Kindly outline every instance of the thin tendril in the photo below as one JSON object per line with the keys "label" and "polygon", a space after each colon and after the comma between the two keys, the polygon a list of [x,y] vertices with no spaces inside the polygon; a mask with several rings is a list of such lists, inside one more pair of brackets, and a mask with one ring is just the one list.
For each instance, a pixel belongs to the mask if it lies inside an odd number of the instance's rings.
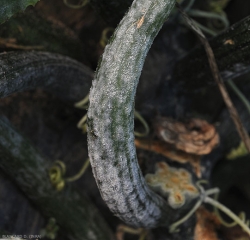
{"label": "thin tendril", "polygon": [[206,197],[209,195],[211,195],[219,192],[219,189],[217,188],[210,189],[206,191],[204,189],[200,183],[203,181],[200,181],[195,184],[199,187],[200,191],[201,189],[200,198],[191,210],[182,218],[176,222],[171,225],[170,224],[169,231],[170,233],[177,232],[179,232],[178,231],[177,227],[189,219],[194,213],[201,205]]}
{"label": "thin tendril", "polygon": [[228,216],[234,220],[237,224],[241,226],[244,231],[250,235],[250,230],[245,222],[241,219],[229,209],[217,201],[205,195],[204,202],[209,204],[215,207],[223,212]]}
{"label": "thin tendril", "polygon": [[[232,227],[236,225],[238,224],[234,221],[230,223],[226,222],[222,217],[220,214],[218,209],[214,206],[214,212],[218,219],[219,219],[221,224],[227,227]],[[214,196],[215,200],[218,200],[218,194],[217,194]]]}
{"label": "thin tendril", "polygon": [[79,172],[80,173],[78,173],[75,175],[71,177],[65,179],[65,181],[70,182],[76,181],[77,180],[84,174],[90,163],[89,157],[85,162],[83,166]]}
{"label": "thin tendril", "polygon": [[180,225],[189,219],[194,213],[201,205],[203,201],[204,200],[200,199],[199,200],[195,205],[188,213],[187,215],[186,215],[182,218],[176,222],[171,225],[170,224],[169,231],[171,233],[177,232],[180,231],[176,228]]}
{"label": "thin tendril", "polygon": [[[88,108],[89,98],[89,94],[87,94],[85,98],[78,102],[73,105],[77,108],[84,109],[86,110]],[[85,114],[79,122],[78,121],[77,128],[84,130],[83,131],[83,133],[86,133],[87,131],[87,122],[86,124],[87,118],[87,114]]]}
{"label": "thin tendril", "polygon": [[85,98],[78,102],[73,105],[77,108],[83,109],[87,109],[88,107],[89,98],[89,94],[87,94]]}
{"label": "thin tendril", "polygon": [[78,121],[77,128],[84,130],[83,131],[83,133],[86,133],[87,131],[87,122],[86,124],[87,118],[87,114],[85,114],[79,122]]}
{"label": "thin tendril", "polygon": [[193,5],[195,1],[196,0],[190,0],[188,4],[184,9],[184,11],[188,12],[191,8]]}
{"label": "thin tendril", "polygon": [[[214,206],[214,212],[219,220],[220,220],[221,224],[228,228],[236,226],[238,223],[235,221],[234,221],[230,223],[226,222],[222,217],[217,207]],[[239,217],[244,223],[245,221],[248,227],[248,224],[249,226],[248,221],[246,221],[246,216],[244,212],[240,212]],[[218,198],[218,194],[215,194],[214,200],[216,200],[217,202]]]}
{"label": "thin tendril", "polygon": [[63,178],[63,174],[64,175],[66,171],[66,167],[64,163],[58,160],[57,159],[54,164],[49,170],[49,175],[50,181],[52,185],[57,191],[61,191],[64,187],[65,186],[65,182]]}
{"label": "thin tendril", "polygon": [[203,184],[208,184],[208,181],[206,180],[200,180],[196,182],[196,185],[200,192],[198,201],[196,203],[193,207],[185,216],[174,223],[170,225],[169,230],[170,233],[177,232],[179,231],[178,226],[187,221],[195,212],[202,204],[203,203],[205,198],[209,195],[211,195],[219,193],[219,189],[218,188],[214,188],[206,190],[206,192],[202,185]]}
{"label": "thin tendril", "polygon": [[102,48],[106,48],[105,47],[108,42],[109,38],[108,39],[108,34],[109,32],[112,33],[114,32],[114,28],[108,27],[106,28],[102,31],[102,33],[101,38],[99,44],[100,44]]}
{"label": "thin tendril", "polygon": [[202,31],[211,35],[211,36],[215,36],[218,34],[216,32],[206,27],[194,20],[193,21]]}
{"label": "thin tendril", "polygon": [[199,179],[196,183],[197,187],[201,190],[199,191],[204,191],[204,187],[203,189],[202,184],[206,184],[210,183],[206,180],[202,179],[200,181]]}
{"label": "thin tendril", "polygon": [[231,79],[227,81],[229,85],[232,89],[237,95],[241,100],[246,107],[249,113],[250,113],[250,104],[248,100],[242,93],[239,89],[234,83]]}
{"label": "thin tendril", "polygon": [[75,175],[71,177],[67,178],[64,178],[64,176],[66,172],[66,168],[65,164],[61,161],[57,160],[54,164],[49,170],[49,176],[51,183],[55,188],[57,191],[61,191],[64,187],[65,185],[65,181],[68,182],[72,182],[78,180],[85,172],[89,165],[89,159],[87,159],[84,164],[80,171]]}
{"label": "thin tendril", "polygon": [[206,189],[205,194],[208,195],[218,194],[220,190],[218,189],[220,188],[214,188],[212,189],[207,190]]}
{"label": "thin tendril", "polygon": [[144,137],[148,135],[149,133],[149,127],[147,123],[143,117],[141,116],[139,112],[135,110],[134,113],[135,118],[136,118],[141,122],[145,129],[145,131],[143,133],[137,132],[135,130],[134,134],[135,136],[140,137]]}
{"label": "thin tendril", "polygon": [[229,23],[228,19],[227,19],[225,14],[220,14],[212,12],[207,12],[199,10],[193,9],[188,11],[188,14],[193,17],[201,17],[205,18],[216,19],[222,21],[223,25],[224,23],[224,28],[222,29],[225,29],[229,27]]}
{"label": "thin tendril", "polygon": [[[196,0],[186,0],[188,1],[182,0],[177,0],[177,1],[183,8],[185,12],[188,12],[191,8],[193,5],[195,1]],[[187,6],[183,5],[186,4],[187,4]],[[189,3],[184,3],[187,2]]]}

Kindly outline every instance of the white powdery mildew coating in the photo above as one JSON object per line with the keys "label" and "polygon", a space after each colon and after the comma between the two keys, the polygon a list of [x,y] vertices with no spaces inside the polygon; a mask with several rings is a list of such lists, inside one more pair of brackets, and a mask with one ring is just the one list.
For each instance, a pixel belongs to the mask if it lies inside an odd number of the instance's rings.
{"label": "white powdery mildew coating", "polygon": [[141,173],[136,156],[136,152],[134,144],[133,106],[135,93],[139,78],[146,55],[154,37],[159,30],[159,27],[151,27],[160,19],[162,25],[165,19],[169,14],[175,2],[174,0],[136,0],[114,34],[114,39],[111,44],[107,45],[103,55],[101,65],[95,77],[90,93],[90,102],[88,114],[88,143],[90,160],[92,165],[94,175],[103,198],[113,213],[119,217],[128,224],[137,227],[154,227],[160,224],[162,214],[167,212],[168,207],[165,201],[149,189]]}

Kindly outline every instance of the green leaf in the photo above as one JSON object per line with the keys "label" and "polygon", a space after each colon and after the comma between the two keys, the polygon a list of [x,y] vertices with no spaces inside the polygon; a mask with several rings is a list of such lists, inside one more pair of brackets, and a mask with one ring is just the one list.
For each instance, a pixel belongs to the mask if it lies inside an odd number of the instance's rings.
{"label": "green leaf", "polygon": [[17,13],[21,11],[24,11],[29,5],[33,5],[33,6],[40,0],[1,0],[0,13],[0,25],[12,16]]}

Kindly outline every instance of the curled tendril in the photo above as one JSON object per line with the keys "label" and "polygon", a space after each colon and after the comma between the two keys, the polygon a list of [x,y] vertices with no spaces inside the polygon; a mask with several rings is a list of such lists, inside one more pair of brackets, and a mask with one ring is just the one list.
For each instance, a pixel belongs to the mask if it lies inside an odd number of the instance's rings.
{"label": "curled tendril", "polygon": [[186,12],[192,17],[204,18],[208,20],[208,27],[201,24],[194,20],[193,20],[198,27],[204,32],[212,36],[216,36],[218,32],[218,30],[222,31],[228,28],[230,24],[229,23],[227,16],[223,9],[225,4],[230,0],[223,0],[223,3],[215,3],[210,7],[211,11],[203,11],[196,9],[191,9],[193,5],[195,0],[190,0],[186,7],[185,5],[184,7],[184,11]]}
{"label": "curled tendril", "polygon": [[217,34],[215,31],[207,27],[206,27],[203,25],[199,23],[193,19],[193,22],[204,32],[211,35],[212,36],[216,36]]}
{"label": "curled tendril", "polygon": [[[134,132],[135,136],[140,137],[144,137],[148,135],[150,130],[148,125],[144,118],[141,115],[138,111],[134,110],[134,112],[135,118],[139,120],[142,124],[144,128],[144,132],[140,133],[141,132]],[[81,109],[85,109],[85,111],[88,107],[89,99],[89,93],[84,99],[74,104],[76,105],[73,105],[77,108]],[[86,133],[87,131],[87,115],[86,113],[78,123],[77,126],[78,128],[83,130],[83,133]]]}
{"label": "curled tendril", "polygon": [[209,204],[213,206],[223,212],[228,216],[233,219],[236,223],[236,224],[240,225],[243,230],[248,234],[250,235],[249,222],[250,221],[245,221],[245,216],[242,220],[239,216],[236,215],[229,209],[217,201],[207,196],[204,200],[204,202]]}
{"label": "curled tendril", "polygon": [[235,93],[240,99],[247,109],[250,114],[250,104],[248,100],[245,96],[236,85],[231,79],[227,81],[228,84]]}
{"label": "curled tendril", "polygon": [[195,1],[196,0],[189,0],[189,1],[187,5],[187,6],[184,7],[184,11],[189,11],[192,7]]}
{"label": "curled tendril", "polygon": [[68,178],[64,178],[64,176],[66,173],[66,168],[65,164],[61,161],[59,160],[55,161],[54,165],[49,169],[49,175],[50,181],[52,185],[58,192],[62,190],[64,188],[65,184],[65,182],[72,182],[78,180],[85,172],[89,165],[89,159],[87,159],[84,164],[83,166],[77,174],[73,176]]}
{"label": "curled tendril", "polygon": [[90,163],[89,157],[85,162],[83,166],[77,174],[71,177],[66,178],[65,181],[70,182],[72,182],[77,180],[84,174]]}
{"label": "curled tendril", "polygon": [[[212,205],[216,209],[218,218],[220,219],[222,224],[229,227],[237,225],[237,224],[241,226],[244,231],[250,235],[249,222],[248,220],[246,221],[245,213],[241,213],[239,216],[235,215],[232,211],[220,203],[216,200],[209,197],[209,195],[214,195],[214,194],[218,195],[220,189],[216,188],[211,189],[207,190],[204,190],[203,186],[200,184],[204,182],[199,181],[198,183],[197,181],[197,185],[200,190],[200,197],[199,199],[193,208],[189,211],[187,215],[186,215],[181,219],[174,223],[169,227],[169,232],[174,232],[178,231],[178,226],[187,221],[199,207],[202,203],[206,203]],[[234,220],[234,222],[232,223],[228,223],[223,220],[219,214],[219,210],[223,212],[228,216]]]}
{"label": "curled tendril", "polygon": [[[214,207],[214,212],[219,220],[220,220],[221,224],[228,228],[236,226],[239,223],[236,221],[234,221],[230,223],[226,222],[222,217],[217,207]],[[238,216],[239,219],[249,227],[249,220],[246,219],[246,215],[245,212],[240,212]],[[215,194],[215,195],[214,199],[217,200],[218,198],[218,194]]]}
{"label": "curled tendril", "polygon": [[225,11],[217,12],[208,12],[195,9],[193,9],[188,11],[188,14],[193,17],[201,17],[212,20],[217,20],[221,22],[222,23],[221,27],[223,31],[224,30],[229,27],[229,22],[225,13],[223,12]]}
{"label": "curled tendril", "polygon": [[116,235],[117,240],[121,240],[124,239],[124,233],[127,233],[135,235],[139,235],[139,240],[145,240],[146,236],[147,236],[148,232],[146,229],[140,228],[135,229],[130,227],[126,225],[119,225],[117,230]]}
{"label": "curled tendril", "polygon": [[88,107],[89,98],[89,94],[87,94],[85,98],[80,101],[74,104],[76,105],[73,105],[77,108],[83,109],[87,109]]}
{"label": "curled tendril", "polygon": [[199,199],[192,209],[182,218],[176,222],[170,225],[169,230],[170,233],[179,232],[179,231],[178,227],[183,223],[187,221],[195,212],[202,204],[203,203],[206,196],[214,194],[220,191],[218,190],[220,189],[216,188],[210,189],[206,191],[204,189],[201,184],[201,183],[205,183],[208,181],[201,180],[196,183],[197,186],[200,190],[200,197]]}
{"label": "curled tendril", "polygon": [[81,3],[78,5],[72,4],[67,1],[69,0],[63,0],[64,4],[69,7],[73,9],[78,9],[83,7],[89,3],[89,0],[81,0]]}
{"label": "curled tendril", "polygon": [[87,131],[87,114],[85,114],[79,122],[78,121],[77,128],[82,129],[83,133],[86,133]]}
{"label": "curled tendril", "polygon": [[[81,109],[85,109],[85,111],[88,107],[89,99],[89,94],[87,94],[85,98],[80,101],[74,104],[76,105],[73,105],[77,108]],[[86,113],[78,123],[77,126],[80,130],[81,128],[84,134],[85,133],[87,132],[87,115]]]}
{"label": "curled tendril", "polygon": [[101,38],[99,43],[103,49],[104,47],[105,49],[105,47],[108,42],[109,36],[108,34],[112,34],[114,32],[114,28],[108,27],[106,28],[105,28],[102,32]]}
{"label": "curled tendril", "polygon": [[138,111],[134,110],[134,114],[135,118],[139,120],[142,124],[145,130],[143,130],[145,131],[141,133],[136,131],[134,133],[135,136],[140,137],[144,137],[148,135],[150,130],[148,125],[144,118],[141,115]]}
{"label": "curled tendril", "polygon": [[61,191],[64,187],[65,186],[65,182],[63,178],[64,175],[66,171],[66,167],[64,163],[58,160],[54,162],[54,164],[49,170],[49,175],[51,183],[55,188],[57,191]]}
{"label": "curled tendril", "polygon": [[190,10],[193,5],[195,1],[196,0],[187,0],[189,1],[181,0],[176,0],[176,2],[180,4],[186,13],[187,12]]}

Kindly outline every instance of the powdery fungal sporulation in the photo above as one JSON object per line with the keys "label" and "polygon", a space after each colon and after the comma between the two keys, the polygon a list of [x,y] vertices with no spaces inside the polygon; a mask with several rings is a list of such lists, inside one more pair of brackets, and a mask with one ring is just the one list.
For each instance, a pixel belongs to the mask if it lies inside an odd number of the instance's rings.
{"label": "powdery fungal sporulation", "polygon": [[[104,200],[112,212],[126,223],[135,227],[145,227],[149,228],[161,225],[167,225],[179,217],[173,214],[173,209],[168,206],[165,200],[151,190],[146,183],[143,177],[138,164],[134,142],[134,118],[133,113],[135,92],[145,58],[155,36],[175,5],[175,0],[169,0],[159,1],[151,0],[135,0],[132,5],[129,11],[117,28],[111,41],[106,47],[91,90],[89,99],[90,101],[88,113],[88,144],[90,161],[93,167],[93,173],[102,196]],[[148,11],[144,18],[143,24],[137,29],[136,24],[142,17],[143,8]]]}
{"label": "powdery fungal sporulation", "polygon": [[188,198],[192,199],[198,196],[199,192],[197,188],[193,185],[191,174],[184,169],[178,169],[171,167],[165,162],[161,162],[156,164],[156,170],[155,174],[146,174],[145,178],[147,182],[152,188],[156,190],[160,190],[160,192],[168,197],[168,201],[171,207],[175,209],[183,206]]}

